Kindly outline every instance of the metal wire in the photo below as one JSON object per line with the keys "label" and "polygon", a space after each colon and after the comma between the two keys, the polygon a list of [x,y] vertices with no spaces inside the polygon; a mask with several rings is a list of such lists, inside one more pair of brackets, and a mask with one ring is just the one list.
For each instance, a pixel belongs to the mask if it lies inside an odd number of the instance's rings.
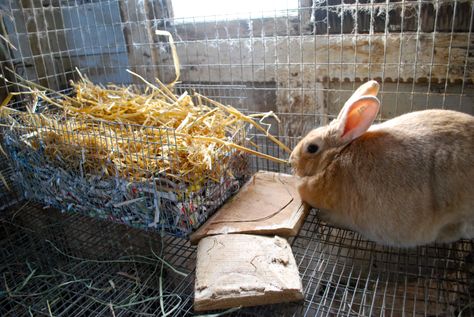
{"label": "metal wire", "polygon": [[[30,205],[18,212],[16,208],[2,215],[0,237],[1,235],[1,278],[0,314],[3,316],[23,314],[44,315],[49,316],[48,303],[54,316],[70,316],[111,315],[112,311],[117,317],[129,314],[151,315],[155,316],[160,313],[159,297],[164,294],[164,310],[169,311],[175,307],[175,312],[181,312],[184,307],[189,306],[192,287],[192,274],[182,277],[167,268],[161,276],[159,268],[161,263],[155,255],[162,255],[175,269],[187,274],[194,270],[188,266],[193,263],[194,251],[185,240],[168,237],[162,242],[160,233],[147,232],[74,214],[64,214],[51,210],[45,211],[40,207]],[[159,276],[163,278],[163,292],[159,290]]]}
{"label": "metal wire", "polygon": [[14,177],[13,176],[14,172],[11,166],[6,159],[0,161],[0,211],[1,211],[17,203],[22,199],[19,194],[19,189],[14,181],[13,182]]}
{"label": "metal wire", "polygon": [[[87,215],[127,224],[143,228],[164,226],[166,233],[183,236],[195,229],[216,211],[219,206],[239,189],[248,175],[244,157],[234,151],[222,155],[215,153],[220,165],[214,180],[206,180],[201,184],[197,184],[197,180],[203,179],[202,175],[188,173],[185,180],[177,180],[168,176],[167,172],[158,172],[159,166],[169,166],[172,174],[178,171],[177,165],[178,155],[173,155],[178,143],[173,129],[139,126],[130,124],[88,120],[89,131],[75,130],[76,122],[69,118],[64,124],[52,125],[46,124],[40,119],[44,111],[51,110],[39,100],[37,107],[39,110],[25,119],[22,113],[12,114],[14,122],[20,124],[23,129],[3,127],[5,149],[9,154],[15,172],[14,176],[22,197],[65,211],[80,212]],[[216,100],[242,107],[242,95],[232,90],[242,91],[239,86],[210,86],[182,85],[177,91],[196,90],[216,96]],[[94,164],[96,151],[102,151],[102,147],[96,148],[95,142],[105,145],[106,150],[120,157],[127,156],[129,163],[124,170],[116,169],[110,157],[104,158],[100,167]],[[66,151],[52,156],[48,154],[48,145],[53,135],[55,145],[60,144]],[[74,152],[76,165],[66,164],[64,160]],[[26,102],[18,102],[10,106],[14,108],[24,108]],[[238,143],[243,137],[243,130],[232,138]],[[141,151],[128,151],[135,145],[140,145]],[[126,133],[139,129],[145,133]],[[81,140],[97,140],[90,144]],[[151,151],[144,152],[144,148],[149,149],[159,149]],[[56,122],[62,122],[64,118],[60,117]],[[136,162],[146,162],[142,166]]]}
{"label": "metal wire", "polygon": [[[129,68],[152,81],[156,76],[166,83],[174,77],[174,71],[167,41],[153,35],[155,28],[170,31],[175,38],[182,69],[182,81],[187,89],[195,88],[205,95],[249,112],[274,111],[282,122],[272,121],[271,132],[291,148],[308,131],[331,120],[358,84],[369,77],[381,81],[380,97],[382,104],[379,120],[385,120],[406,112],[429,108],[444,108],[473,113],[472,32],[474,5],[471,1],[322,1],[300,0],[297,7],[268,12],[252,12],[237,19],[231,15],[182,18],[172,16],[172,1],[98,0],[27,1],[8,1],[0,7],[0,31],[17,49],[13,49],[0,40],[0,52],[8,57],[0,62],[0,75],[13,80],[6,66],[28,79],[57,90],[67,88],[69,79],[77,80],[75,66],[97,83],[135,83],[125,70]],[[0,207],[10,211],[3,211],[0,236],[1,283],[12,291],[27,281],[24,287],[30,294],[48,289],[71,276],[57,271],[95,280],[96,288],[107,288],[113,280],[117,289],[97,291],[77,282],[53,290],[45,297],[18,298],[3,292],[0,301],[0,315],[52,315],[64,315],[109,315],[161,314],[160,301],[149,301],[118,309],[103,304],[103,302],[119,304],[136,292],[138,298],[153,298],[160,295],[156,272],[152,264],[135,263],[121,264],[90,263],[78,265],[70,256],[115,259],[121,255],[149,252],[145,239],[157,245],[162,243],[156,233],[139,231],[77,215],[59,214],[31,206],[23,201],[11,208],[22,196],[16,180],[18,171],[1,159],[0,170],[12,192],[0,180]],[[402,250],[380,247],[351,232],[332,228],[319,222],[314,211],[306,221],[298,237],[290,241],[304,282],[305,302],[243,309],[235,314],[242,316],[392,316],[413,315],[472,316],[473,272],[472,242],[465,241],[449,246],[434,245],[412,250]],[[179,294],[180,299],[167,296],[163,303],[167,310],[178,307],[171,315],[178,316],[192,315],[193,276],[166,278],[163,287],[165,294]],[[169,262],[187,272],[193,272],[195,249],[181,239],[166,237],[163,249]],[[251,130],[249,134],[262,152],[284,158],[288,156],[257,131]],[[262,170],[290,172],[290,168],[252,156],[250,164],[253,171]],[[15,85],[0,82],[0,94],[18,90]],[[51,280],[36,279],[39,273],[53,276]],[[66,256],[57,252],[45,239],[53,242]],[[110,131],[102,127],[99,134],[110,137]],[[117,275],[116,272],[128,272],[129,276]],[[141,277],[138,285],[131,277]],[[148,276],[153,283],[143,285]]]}
{"label": "metal wire", "polygon": [[[4,316],[19,314],[49,315],[48,302],[53,316],[98,316],[114,314],[120,316],[131,314],[142,315],[161,315],[158,296],[168,294],[164,302],[166,311],[177,307],[172,316],[192,316],[193,287],[196,250],[186,240],[169,236],[162,238],[159,233],[140,230],[75,214],[64,214],[31,204],[19,211],[17,206],[2,214],[0,225],[1,279],[0,313]],[[474,314],[474,307],[467,307],[474,293],[472,282],[474,278],[474,244],[469,241],[461,241],[450,246],[434,245],[407,250],[378,246],[351,232],[330,227],[318,220],[316,211],[312,211],[297,237],[289,240],[303,281],[305,300],[299,303],[272,305],[242,309],[233,314],[237,316],[368,316],[434,315],[456,316],[464,309],[462,317]],[[189,275],[184,277],[167,268],[163,277],[163,293],[159,291],[159,271],[155,268],[161,264],[152,252],[162,255],[172,267]]]}

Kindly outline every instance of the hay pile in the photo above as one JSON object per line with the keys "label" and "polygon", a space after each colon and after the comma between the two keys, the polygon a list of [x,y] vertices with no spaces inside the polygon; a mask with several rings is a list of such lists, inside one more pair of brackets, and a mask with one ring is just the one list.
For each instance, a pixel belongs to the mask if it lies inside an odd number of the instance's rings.
{"label": "hay pile", "polygon": [[26,111],[19,111],[4,105],[0,110],[0,114],[10,128],[22,130],[21,140],[36,150],[41,147],[48,158],[60,164],[62,168],[83,173],[100,172],[106,175],[123,177],[129,179],[141,180],[158,175],[165,175],[186,182],[194,182],[197,176],[205,176],[217,182],[222,175],[222,169],[236,150],[252,154],[281,163],[286,162],[243,146],[245,128],[250,124],[256,127],[285,150],[290,151],[287,147],[267,133],[266,129],[256,122],[253,118],[274,116],[273,113],[251,115],[247,116],[231,106],[221,104],[197,93],[191,96],[186,92],[178,96],[173,92],[173,88],[160,83],[156,86],[148,82],[140,76],[128,71],[143,81],[145,89],[134,86],[125,87],[114,85],[98,86],[79,73],[81,80],[77,82],[71,82],[73,89],[73,95],[60,95],[54,98],[44,89],[39,89],[37,85],[26,81],[22,85],[33,98],[33,103],[26,107]]}
{"label": "hay pile", "polygon": [[[239,189],[249,171],[243,152],[281,163],[287,162],[260,152],[258,147],[246,136],[249,126],[265,135],[285,151],[290,151],[286,146],[269,134],[262,121],[269,116],[279,119],[272,113],[246,115],[230,105],[225,105],[194,92],[177,93],[175,85],[179,78],[179,63],[171,35],[167,32],[161,31],[156,34],[169,36],[177,78],[168,86],[156,79],[156,86],[139,75],[128,71],[143,83],[136,86],[96,85],[77,70],[79,80],[71,83],[72,93],[64,94],[53,91],[25,79],[10,70],[15,77],[15,83],[4,78],[7,83],[18,86],[22,92],[10,94],[0,105],[0,124],[3,128],[9,157],[13,160],[16,181],[22,189],[24,197],[64,211],[72,211],[141,228],[160,227],[170,234],[184,236],[205,221],[229,197]],[[9,102],[17,95],[20,102],[14,105]],[[0,152],[7,153],[0,146]]]}

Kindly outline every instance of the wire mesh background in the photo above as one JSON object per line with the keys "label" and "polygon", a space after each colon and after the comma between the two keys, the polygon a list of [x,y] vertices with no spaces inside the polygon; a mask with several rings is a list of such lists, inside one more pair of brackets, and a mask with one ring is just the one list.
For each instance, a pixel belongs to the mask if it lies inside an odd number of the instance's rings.
{"label": "wire mesh background", "polygon": [[[271,131],[290,146],[302,135],[335,116],[343,103],[363,80],[370,78],[379,80],[381,84],[380,98],[382,103],[379,120],[384,120],[409,111],[427,108],[447,108],[473,113],[474,77],[472,32],[474,9],[471,1],[448,1],[426,0],[421,1],[343,0],[318,1],[312,0],[288,0],[286,9],[206,16],[175,17],[172,0],[87,0],[6,1],[1,8],[2,34],[11,41],[12,46],[0,41],[5,59],[0,59],[1,75],[14,80],[6,68],[14,69],[20,75],[55,89],[66,89],[69,79],[78,79],[74,71],[75,66],[96,82],[137,83],[125,69],[131,69],[152,82],[156,76],[166,83],[174,79],[174,68],[167,38],[153,34],[156,29],[168,30],[174,36],[181,64],[181,80],[188,85],[240,85],[245,98],[244,107],[252,112],[274,111],[282,119],[278,125],[275,121]],[[0,95],[16,89],[14,85],[3,84]]]}
{"label": "wire mesh background", "polygon": [[[127,67],[151,81],[155,76],[168,83],[174,77],[174,70],[167,40],[154,34],[155,29],[168,30],[175,39],[181,63],[182,81],[189,86],[238,86],[239,95],[231,95],[228,103],[235,105],[238,99],[249,112],[273,111],[279,115],[281,122],[274,122],[270,131],[291,147],[305,133],[335,116],[343,103],[363,79],[374,78],[381,83],[380,97],[382,104],[379,121],[410,111],[428,108],[442,108],[474,113],[473,59],[474,4],[470,1],[302,0],[290,2],[286,10],[254,11],[238,15],[175,17],[171,0],[24,0],[1,2],[0,7],[0,34],[11,41],[11,45],[0,39],[0,74],[13,81],[7,67],[26,78],[57,90],[67,89],[69,79],[78,79],[73,67],[78,68],[96,83],[135,84],[126,71]],[[150,244],[176,267],[191,274],[184,278],[166,269],[163,288],[165,308],[176,316],[192,315],[193,276],[195,251],[184,239],[166,237],[162,247],[158,233],[141,231],[76,215],[60,214],[37,207],[23,207],[23,203],[2,213],[1,252],[2,284],[1,315],[14,316],[19,314],[52,315],[132,315],[138,313],[160,315],[158,262],[151,252]],[[244,316],[293,315],[350,316],[453,315],[472,316],[473,268],[472,242],[466,240],[450,246],[431,246],[409,250],[402,250],[379,247],[351,232],[332,228],[320,223],[313,211],[306,221],[300,234],[291,243],[303,279],[305,302],[244,309],[235,314]],[[19,198],[11,167],[2,159],[0,169],[12,192],[0,187],[1,207],[14,204]],[[287,155],[261,135],[255,134],[254,140],[264,152],[281,157]],[[285,166],[252,157],[252,170],[290,171]],[[91,262],[75,259],[70,256],[106,260],[141,253],[153,261],[132,257],[125,263]],[[1,83],[0,98],[17,89],[14,85]],[[222,90],[206,90],[209,98],[226,97]],[[42,296],[20,296],[26,292]]]}

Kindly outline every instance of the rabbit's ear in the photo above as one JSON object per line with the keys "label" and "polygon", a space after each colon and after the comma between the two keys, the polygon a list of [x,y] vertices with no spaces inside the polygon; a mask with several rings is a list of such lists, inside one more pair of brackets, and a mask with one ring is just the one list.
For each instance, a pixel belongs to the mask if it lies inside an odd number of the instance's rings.
{"label": "rabbit's ear", "polygon": [[359,97],[366,96],[376,96],[379,90],[379,85],[376,80],[371,80],[363,84],[355,91],[351,97],[351,98],[355,99]]}
{"label": "rabbit's ear", "polygon": [[338,117],[338,134],[342,143],[348,143],[360,136],[367,131],[375,119],[380,107],[380,102],[375,96],[363,96],[354,100],[350,103],[347,103],[341,111]]}
{"label": "rabbit's ear", "polygon": [[[373,80],[371,80],[367,82],[358,87],[351,96],[346,102],[344,106],[344,108],[348,106],[354,102],[356,100],[364,96],[377,96],[379,89],[380,86],[377,81]],[[342,114],[342,110],[338,117],[339,120]]]}

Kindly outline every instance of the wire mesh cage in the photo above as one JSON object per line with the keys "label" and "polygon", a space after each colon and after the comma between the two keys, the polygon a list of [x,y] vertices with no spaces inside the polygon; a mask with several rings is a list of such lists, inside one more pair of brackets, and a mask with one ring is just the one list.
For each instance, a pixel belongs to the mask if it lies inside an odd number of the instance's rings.
{"label": "wire mesh cage", "polygon": [[[171,234],[185,236],[205,221],[223,202],[237,191],[249,175],[246,157],[234,150],[217,149],[207,157],[199,152],[200,148],[186,142],[182,143],[177,129],[89,119],[70,118],[64,112],[60,112],[39,98],[34,104],[35,110],[27,112],[13,112],[3,122],[11,127],[4,129],[5,149],[11,157],[15,173],[16,184],[20,186],[25,199],[36,201],[62,210],[79,212],[93,217],[102,218],[143,228],[158,227]],[[239,98],[236,92],[222,92],[222,90],[242,90],[237,87],[212,87],[220,91],[218,99],[225,100],[227,95],[237,103]],[[242,144],[245,127],[236,125],[229,137],[231,141]],[[202,169],[184,169],[192,159],[203,160],[208,159],[210,163]],[[11,108],[20,109],[29,105],[12,104]],[[176,177],[181,173],[187,173],[180,177]],[[186,89],[181,85],[180,90]]]}
{"label": "wire mesh cage", "polygon": [[[474,114],[473,49],[474,4],[470,1],[291,0],[274,2],[265,8],[256,1],[249,7],[238,7],[246,1],[224,5],[231,11],[216,13],[206,1],[154,0],[25,0],[0,3],[0,75],[9,81],[0,82],[0,99],[21,90],[9,68],[24,78],[56,91],[67,89],[69,80],[80,81],[76,68],[97,84],[137,85],[143,83],[127,73],[128,68],[152,83],[158,77],[165,83],[174,80],[175,69],[168,39],[154,33],[157,29],[169,31],[173,35],[180,61],[182,86],[176,89],[195,89],[210,98],[252,113],[273,111],[280,119],[268,118],[270,132],[290,148],[311,129],[326,124],[337,115],[344,102],[362,81],[375,78],[380,84],[381,109],[377,120],[383,121],[407,112],[431,108],[451,109]],[[162,243],[157,232],[136,230],[74,214],[62,214],[36,207],[11,206],[24,198],[46,193],[54,199],[42,203],[62,209],[78,208],[77,200],[61,191],[56,182],[59,169],[46,166],[44,155],[24,152],[21,138],[24,133],[4,127],[2,145],[13,157],[0,163],[0,207],[4,207],[1,237],[3,288],[0,298],[1,315],[110,315],[163,314],[158,299],[163,296],[165,310],[172,316],[192,315],[192,295],[195,249],[179,238],[165,237]],[[305,300],[300,303],[241,309],[233,314],[243,316],[474,316],[473,299],[472,241],[463,241],[450,245],[434,245],[406,250],[378,246],[350,231],[334,228],[320,221],[313,209],[299,235],[290,241],[303,281]],[[215,191],[221,201],[234,192],[245,177],[226,178],[209,187],[198,201],[188,191],[178,202],[170,198],[169,192],[157,190],[170,185],[163,177],[136,184],[137,193],[124,180],[103,184],[93,177],[79,184],[77,175],[81,175],[81,153],[75,174],[67,171],[60,175],[59,184],[72,188],[88,199],[80,202],[87,214],[94,215],[94,206],[87,204],[96,200],[108,210],[107,216],[101,211],[95,215],[144,228],[157,221],[156,205],[160,207],[160,219],[167,219],[167,232],[184,236],[217,208]],[[285,159],[289,154],[270,141],[262,131],[252,129],[246,133],[263,153]],[[249,171],[266,170],[290,173],[289,166],[251,156],[246,159]],[[202,219],[180,222],[177,207],[192,201]],[[155,270],[157,259],[151,250],[188,275],[184,277],[171,270],[161,277]],[[86,196],[102,185],[108,190],[107,207],[102,198]],[[144,255],[153,261],[125,257],[126,263],[108,262],[129,255]],[[98,125],[98,135],[112,135],[107,125]],[[20,108],[31,101],[15,96],[13,103]],[[222,171],[235,168],[229,161]],[[135,199],[135,205],[119,205]],[[140,239],[151,240],[152,248]],[[81,135],[71,131],[72,139]]]}

